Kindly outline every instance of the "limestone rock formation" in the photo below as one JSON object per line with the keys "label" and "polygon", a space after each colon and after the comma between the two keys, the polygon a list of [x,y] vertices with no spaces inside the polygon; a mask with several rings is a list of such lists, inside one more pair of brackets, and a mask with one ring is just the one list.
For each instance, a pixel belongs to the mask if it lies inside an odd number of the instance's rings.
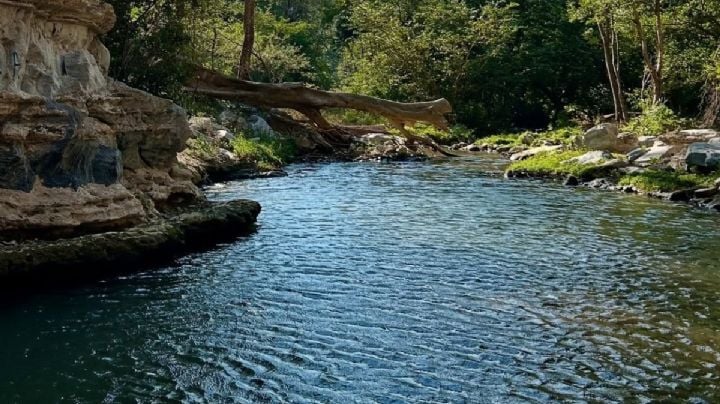
{"label": "limestone rock formation", "polygon": [[50,236],[59,233],[123,227],[145,221],[164,205],[201,197],[188,172],[179,168],[176,156],[184,147],[190,132],[184,111],[171,102],[128,87],[107,77],[110,60],[108,51],[97,37],[113,27],[115,19],[112,7],[99,0],[0,0],[0,239],[28,233]]}

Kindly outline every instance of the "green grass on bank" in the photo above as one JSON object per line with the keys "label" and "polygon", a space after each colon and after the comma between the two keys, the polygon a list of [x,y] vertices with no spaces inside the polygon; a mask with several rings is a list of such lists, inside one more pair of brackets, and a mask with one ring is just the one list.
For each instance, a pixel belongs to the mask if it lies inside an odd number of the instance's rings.
{"label": "green grass on bank", "polygon": [[714,183],[716,179],[720,177],[720,173],[708,174],[697,174],[684,172],[653,170],[649,170],[644,172],[632,174],[628,174],[620,178],[619,185],[626,186],[632,186],[637,189],[644,192],[668,192],[699,187],[711,187]]}
{"label": "green grass on bank", "polygon": [[500,134],[478,139],[475,143],[481,145],[485,144],[493,146],[518,146],[522,145],[533,146],[539,146],[546,143],[571,145],[574,142],[575,138],[583,133],[582,128],[578,127],[566,127],[539,133],[530,132],[530,131],[515,133]]}
{"label": "green grass on bank", "polygon": [[234,152],[240,159],[255,162],[259,169],[277,169],[290,162],[296,157],[296,149],[294,143],[287,139],[259,134],[250,135],[246,134],[238,134],[231,144]]}
{"label": "green grass on bank", "polygon": [[560,176],[573,175],[577,177],[584,177],[597,167],[597,165],[582,164],[571,162],[567,162],[567,160],[584,155],[588,151],[582,150],[568,150],[570,151],[550,152],[543,152],[524,160],[513,162],[508,168],[508,172],[520,172],[539,177],[544,176]]}

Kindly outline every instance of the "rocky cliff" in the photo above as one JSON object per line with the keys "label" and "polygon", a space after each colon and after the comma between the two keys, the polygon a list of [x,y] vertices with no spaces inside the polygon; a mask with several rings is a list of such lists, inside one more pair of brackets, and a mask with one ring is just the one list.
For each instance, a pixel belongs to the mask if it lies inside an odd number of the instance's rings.
{"label": "rocky cliff", "polygon": [[178,166],[176,154],[183,149],[190,133],[185,112],[171,102],[128,87],[108,77],[110,54],[97,37],[112,28],[115,18],[112,7],[99,0],[0,0],[0,239],[19,236],[50,237],[126,227],[146,221],[165,206],[201,198],[187,171]]}

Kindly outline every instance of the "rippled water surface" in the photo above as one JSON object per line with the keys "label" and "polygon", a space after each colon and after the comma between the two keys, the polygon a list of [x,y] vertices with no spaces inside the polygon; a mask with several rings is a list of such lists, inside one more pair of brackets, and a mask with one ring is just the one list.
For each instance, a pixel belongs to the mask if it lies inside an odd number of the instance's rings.
{"label": "rippled water surface", "polygon": [[252,198],[265,206],[257,233],[211,251],[193,254],[165,268],[0,303],[0,402],[148,402],[152,401],[365,403],[613,401],[647,402],[655,400],[719,402],[720,390],[720,216],[640,197],[569,189],[550,184],[502,180],[497,161],[485,159],[403,164],[343,164],[290,167],[290,177],[229,184],[209,190],[214,199]]}

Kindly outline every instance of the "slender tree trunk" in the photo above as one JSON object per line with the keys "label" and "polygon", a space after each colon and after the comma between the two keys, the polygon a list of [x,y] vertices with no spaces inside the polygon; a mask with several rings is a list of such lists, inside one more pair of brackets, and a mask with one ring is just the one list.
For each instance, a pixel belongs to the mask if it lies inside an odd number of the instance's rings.
{"label": "slender tree trunk", "polygon": [[645,67],[649,74],[652,83],[653,91],[653,103],[657,104],[661,102],[663,97],[662,68],[663,50],[662,48],[664,45],[659,1],[655,1],[655,10],[654,10],[656,21],[656,62],[653,63],[645,33],[639,13],[637,9],[633,9],[633,23],[639,43],[640,43],[642,56]]}
{"label": "slender tree trunk", "polygon": [[244,26],[244,40],[238,67],[238,72],[237,77],[240,79],[245,80],[249,79],[251,68],[251,60],[253,52],[255,39],[255,20],[256,0],[244,0],[244,18],[243,22]]}
{"label": "slender tree trunk", "polygon": [[615,113],[615,120],[619,122],[625,122],[627,119],[627,108],[626,103],[620,82],[619,73],[619,59],[616,50],[614,35],[611,22],[606,20],[597,22],[603,50],[606,70],[613,98]]}

